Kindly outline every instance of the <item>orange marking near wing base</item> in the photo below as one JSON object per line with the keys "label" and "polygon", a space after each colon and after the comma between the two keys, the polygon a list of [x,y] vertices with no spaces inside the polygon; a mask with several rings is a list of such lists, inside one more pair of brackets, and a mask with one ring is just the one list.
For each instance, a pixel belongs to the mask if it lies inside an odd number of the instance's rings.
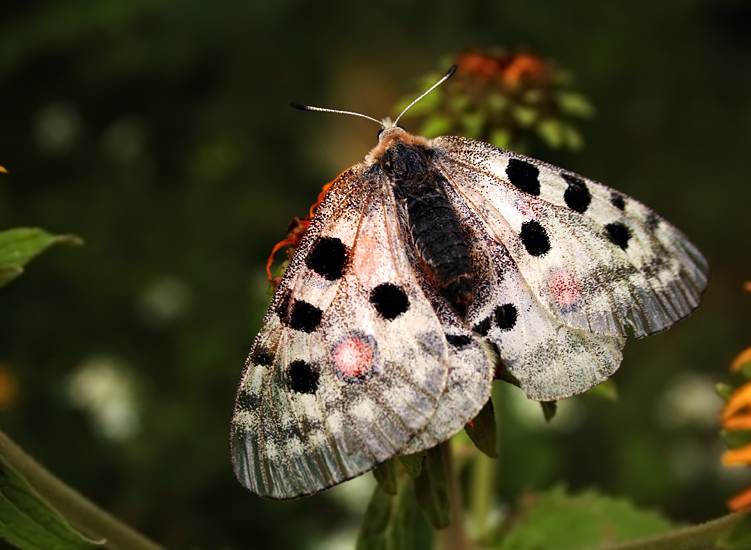
{"label": "orange marking near wing base", "polygon": [[266,264],[267,277],[275,292],[281,278],[272,276],[271,269],[276,252],[285,247],[297,247],[301,241],[309,226],[311,220],[314,216],[315,212],[322,202],[331,186],[340,177],[338,176],[334,180],[324,185],[317,198],[317,201],[311,206],[308,217],[302,218],[295,218],[291,221],[287,231],[287,238],[275,245],[272,250]]}

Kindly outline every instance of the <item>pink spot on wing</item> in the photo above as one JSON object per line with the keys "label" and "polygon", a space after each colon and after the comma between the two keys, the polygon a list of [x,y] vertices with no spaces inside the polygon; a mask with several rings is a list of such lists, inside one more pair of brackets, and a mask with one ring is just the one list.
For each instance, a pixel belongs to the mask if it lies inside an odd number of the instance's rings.
{"label": "pink spot on wing", "polygon": [[570,273],[563,271],[559,271],[552,274],[548,281],[548,288],[557,304],[560,306],[571,306],[578,302],[582,297],[575,280]]}
{"label": "pink spot on wing", "polygon": [[526,217],[532,219],[538,219],[538,203],[526,199],[522,199],[517,202],[517,207],[520,212]]}
{"label": "pink spot on wing", "polygon": [[340,373],[350,376],[360,376],[368,372],[373,364],[373,352],[369,344],[364,340],[360,338],[348,338],[338,345],[333,353],[334,366]]}

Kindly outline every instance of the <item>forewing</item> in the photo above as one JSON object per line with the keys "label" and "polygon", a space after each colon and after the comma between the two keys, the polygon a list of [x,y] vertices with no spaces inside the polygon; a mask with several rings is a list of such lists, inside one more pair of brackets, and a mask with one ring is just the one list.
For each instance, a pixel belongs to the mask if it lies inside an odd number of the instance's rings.
{"label": "forewing", "polygon": [[[433,142],[448,152],[443,158],[447,171],[462,194],[483,216],[546,307],[567,324],[596,332],[625,336],[624,326],[629,326],[639,338],[663,330],[686,316],[697,307],[707,282],[707,262],[695,246],[677,229],[641,203],[603,185],[547,164],[476,141],[454,137],[442,137]],[[571,307],[580,296],[578,307]]]}
{"label": "forewing", "polygon": [[407,255],[397,205],[389,187],[367,175],[360,165],[340,176],[328,193],[281,282],[265,318],[265,326],[255,340],[238,392],[232,423],[233,464],[238,478],[249,490],[262,496],[285,499],[313,493],[365,472],[398,453],[431,420],[447,383],[450,353],[442,326],[422,290]]}
{"label": "forewing", "polygon": [[625,326],[630,326],[638,337],[663,330],[690,313],[697,306],[706,282],[706,262],[698,251],[678,230],[636,201],[606,187],[538,161],[463,138],[445,137],[434,140],[435,145],[445,150],[439,161],[449,185],[448,194],[469,232],[476,284],[474,303],[468,314],[468,323],[498,346],[502,360],[530,398],[541,400],[558,399],[579,393],[607,378],[619,366]]}

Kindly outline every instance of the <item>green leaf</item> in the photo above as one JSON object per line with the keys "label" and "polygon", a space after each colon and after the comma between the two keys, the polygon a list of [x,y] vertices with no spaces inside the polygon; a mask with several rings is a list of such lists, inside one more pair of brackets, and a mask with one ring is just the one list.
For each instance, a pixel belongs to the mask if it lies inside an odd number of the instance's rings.
{"label": "green leaf", "polygon": [[539,135],[548,146],[554,149],[558,149],[563,145],[566,138],[566,131],[563,124],[559,120],[549,118],[540,121],[536,128]]}
{"label": "green leaf", "polygon": [[717,548],[723,550],[748,550],[751,546],[751,514],[746,514],[737,524],[724,535],[719,538],[717,542]]}
{"label": "green leaf", "polygon": [[496,114],[499,114],[505,111],[509,107],[510,103],[506,96],[498,93],[490,92],[487,99],[490,111]]}
{"label": "green leaf", "polygon": [[385,493],[389,495],[397,495],[397,485],[395,460],[393,458],[378,466],[373,470],[373,474],[378,484]]}
{"label": "green leaf", "polygon": [[579,132],[571,125],[563,122],[564,136],[564,141],[568,148],[574,151],[577,151],[582,149],[584,145],[584,141]]}
{"label": "green leaf", "polygon": [[749,361],[744,363],[740,366],[738,371],[741,375],[747,379],[751,379],[751,361]]}
{"label": "green leaf", "polygon": [[422,469],[423,461],[426,455],[426,450],[409,455],[404,455],[397,457],[405,469],[405,470],[410,477],[415,478],[420,475]]}
{"label": "green leaf", "polygon": [[532,108],[519,105],[516,105],[511,111],[513,117],[522,128],[527,128],[531,126],[536,119],[538,115],[536,110]]}
{"label": "green leaf", "polygon": [[22,550],[37,550],[41,549],[70,550],[92,549],[103,546],[103,542],[95,542],[88,539],[74,529],[45,501],[37,494],[35,490],[2,459],[0,459],[0,536],[11,544]]}
{"label": "green leaf", "polygon": [[472,103],[471,99],[468,95],[462,94],[451,97],[450,104],[454,111],[459,112],[465,111],[469,109]]}
{"label": "green leaf", "polygon": [[433,533],[424,516],[419,510],[415,498],[415,492],[406,487],[400,493],[397,502],[397,506],[392,518],[392,522],[387,539],[388,543],[387,550],[429,550],[433,548]]}
{"label": "green leaf", "polygon": [[591,103],[582,95],[574,92],[559,92],[557,97],[559,106],[563,113],[571,116],[575,116],[583,118],[589,118],[593,117],[595,113],[595,109]]}
{"label": "green leaf", "polygon": [[511,132],[507,129],[494,129],[491,133],[490,140],[491,144],[497,147],[502,148],[509,148],[511,141]]}
{"label": "green leaf", "polygon": [[[282,277],[290,263],[290,259],[287,259],[281,263],[272,273],[272,277]],[[274,285],[270,282],[267,288],[266,293],[267,295],[272,296],[274,295],[275,291]]]}
{"label": "green leaf", "polygon": [[558,487],[529,500],[518,515],[524,520],[517,523],[499,546],[499,550],[578,550],[599,548],[616,543],[639,539],[650,536],[665,533],[671,530],[671,524],[656,512],[640,510],[626,500],[616,499],[590,491],[576,495],[568,495],[562,487]]}
{"label": "green leaf", "polygon": [[446,134],[452,128],[452,124],[449,118],[443,115],[434,114],[427,119],[421,128],[420,133],[427,138],[431,138]]}
{"label": "green leaf", "polygon": [[439,445],[428,450],[421,474],[415,480],[415,495],[419,505],[435,529],[443,529],[449,525],[451,518],[451,507],[449,495],[449,480],[445,469],[442,452]]}
{"label": "green leaf", "polygon": [[[444,98],[444,94],[443,90],[439,88],[421,99],[420,101],[414,104],[404,116],[405,118],[423,115],[427,115],[437,110]],[[428,89],[439,80],[442,75],[431,74],[426,76],[421,82],[419,90],[414,93],[404,97],[395,105],[393,112],[400,113],[412,103],[423,91]]]}
{"label": "green leaf", "polygon": [[465,431],[478,449],[490,458],[498,458],[496,446],[496,425],[492,399],[489,399],[471,423],[465,426]]}
{"label": "green leaf", "polygon": [[366,511],[358,536],[356,546],[356,550],[386,550],[387,546],[387,530],[391,522],[394,499],[382,489],[381,485],[376,485]]}
{"label": "green leaf", "polygon": [[17,228],[0,232],[0,286],[3,286],[21,274],[26,263],[52,245],[58,243],[74,244],[78,245],[82,244],[81,239],[73,235],[63,235],[55,236],[37,228]]}
{"label": "green leaf", "polygon": [[475,139],[479,139],[481,135],[483,126],[485,125],[487,119],[484,113],[478,112],[464,114],[461,118],[465,136]]}
{"label": "green leaf", "polygon": [[731,385],[723,383],[719,383],[715,385],[715,390],[722,399],[726,401],[730,398],[737,388]]}

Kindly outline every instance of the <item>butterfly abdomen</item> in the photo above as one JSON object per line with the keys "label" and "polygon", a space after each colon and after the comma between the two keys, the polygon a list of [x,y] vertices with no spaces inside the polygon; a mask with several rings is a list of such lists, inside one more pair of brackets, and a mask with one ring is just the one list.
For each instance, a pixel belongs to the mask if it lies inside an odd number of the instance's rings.
{"label": "butterfly abdomen", "polygon": [[416,248],[420,256],[429,268],[435,282],[441,293],[449,302],[455,310],[463,316],[472,297],[472,276],[469,251],[463,230],[456,214],[438,183],[442,179],[439,175],[428,176],[423,184],[416,188],[412,187],[411,191],[405,198],[410,230]]}
{"label": "butterfly abdomen", "polygon": [[401,143],[388,147],[381,164],[392,184],[396,195],[402,202],[406,210],[409,228],[414,244],[420,257],[426,264],[438,289],[460,315],[464,316],[472,296],[472,275],[468,245],[460,222],[443,189],[447,182],[439,173],[430,167],[431,151],[423,147],[411,147]]}

